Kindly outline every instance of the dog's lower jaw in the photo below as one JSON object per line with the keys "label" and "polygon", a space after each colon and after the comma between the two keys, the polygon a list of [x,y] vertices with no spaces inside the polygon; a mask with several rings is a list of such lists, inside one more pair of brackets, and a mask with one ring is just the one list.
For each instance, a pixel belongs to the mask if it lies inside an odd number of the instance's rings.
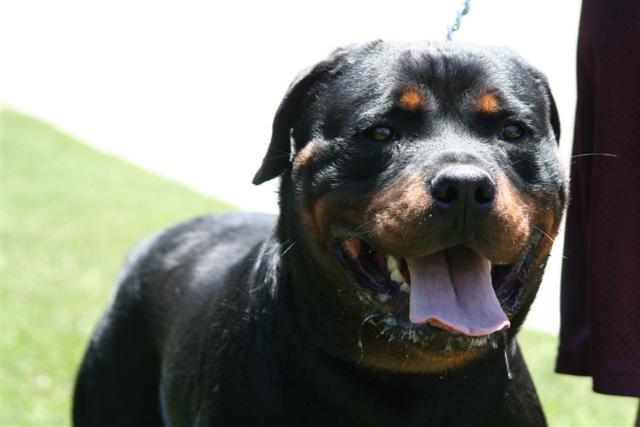
{"label": "dog's lower jaw", "polygon": [[[510,329],[479,337],[470,337],[449,333],[427,325],[422,328],[399,328],[392,316],[385,316],[384,311],[371,310],[372,305],[362,299],[369,296],[360,292],[346,276],[334,273],[339,266],[330,263],[326,257],[317,262],[318,252],[308,251],[313,247],[302,234],[298,234],[298,244],[286,250],[288,246],[282,244],[283,260],[291,279],[291,289],[297,319],[304,334],[314,346],[332,357],[364,368],[387,372],[436,375],[458,372],[471,372],[494,354],[499,355],[507,342],[512,340],[521,324],[536,293],[541,279],[542,265],[531,266],[526,275],[520,309],[509,315],[512,325]],[[547,260],[544,254],[535,253],[535,260]],[[280,241],[289,242],[291,238],[281,236]],[[322,267],[329,269],[334,275],[326,274]]]}
{"label": "dog's lower jaw", "polygon": [[[496,338],[473,338],[475,344],[468,348],[455,348],[439,342],[431,352],[424,342],[412,342],[412,330],[407,330],[402,337],[384,330],[383,319],[367,314],[367,309],[358,298],[358,291],[347,281],[329,284],[324,276],[316,275],[311,280],[307,273],[311,267],[299,262],[292,262],[296,253],[293,247],[284,257],[291,283],[290,290],[295,315],[301,331],[312,345],[331,357],[358,367],[389,373],[441,374],[462,368],[483,357],[488,353],[497,351],[500,344]],[[331,292],[321,292],[320,288]]]}

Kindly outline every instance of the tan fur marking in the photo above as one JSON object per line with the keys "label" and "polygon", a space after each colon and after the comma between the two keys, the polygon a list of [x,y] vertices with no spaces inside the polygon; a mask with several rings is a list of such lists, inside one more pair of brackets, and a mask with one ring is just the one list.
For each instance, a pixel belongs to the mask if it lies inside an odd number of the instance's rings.
{"label": "tan fur marking", "polygon": [[533,195],[537,200],[538,209],[535,213],[535,231],[543,233],[541,243],[540,241],[538,252],[534,258],[534,263],[539,263],[548,256],[559,230],[560,223],[562,216],[562,207],[558,195],[552,192],[547,193],[543,192]]}
{"label": "tan fur marking", "polygon": [[410,232],[420,220],[425,218],[432,206],[432,201],[426,190],[425,177],[419,172],[403,177],[394,184],[373,195],[370,201],[364,209],[365,216],[368,226],[372,233],[378,236],[380,242],[404,254],[410,254],[415,248],[414,234]]}
{"label": "tan fur marking", "polygon": [[304,211],[306,212],[303,212],[303,221],[308,227],[314,235],[318,237],[322,235],[321,234],[318,223],[314,214],[315,213],[308,212]]}
{"label": "tan fur marking", "polygon": [[331,220],[339,220],[344,224],[353,224],[355,228],[365,223],[368,225],[362,230],[367,230],[378,238],[380,243],[393,247],[398,251],[404,253],[410,253],[413,247],[414,240],[412,235],[407,235],[410,229],[427,214],[431,206],[431,200],[426,191],[424,176],[418,172],[403,177],[395,183],[372,195],[367,204],[363,206],[358,204],[351,196],[335,194],[329,196],[325,196],[316,201],[311,209],[303,215],[304,221],[315,235],[322,241],[327,223]]}
{"label": "tan fur marking", "polygon": [[[480,357],[489,350],[488,346],[472,348],[466,351],[452,351],[444,353],[437,350],[431,351],[427,348],[416,346],[407,345],[401,342],[388,343],[385,339],[381,343],[379,332],[365,329],[362,334],[362,341],[364,353],[361,363],[372,367],[393,370],[408,373],[419,373],[432,374],[443,373],[464,365]],[[405,357],[398,358],[396,355],[404,353]]]}
{"label": "tan fur marking", "polygon": [[400,96],[400,105],[404,108],[411,110],[417,110],[423,107],[424,101],[424,96],[422,92],[416,88],[409,87],[403,90]]}
{"label": "tan fur marking", "polygon": [[494,227],[496,228],[492,234],[495,238],[492,261],[509,263],[514,261],[512,257],[517,256],[528,240],[531,230],[531,221],[536,205],[535,201],[522,194],[514,187],[509,179],[503,175],[499,175],[497,179],[497,197],[494,209],[496,220]]}
{"label": "tan fur marking", "polygon": [[325,234],[327,223],[330,219],[337,219],[346,224],[352,223],[357,224],[359,218],[355,211],[344,203],[334,201],[331,197],[324,196],[317,200],[311,209],[304,213],[304,220],[306,224],[311,225],[311,229],[319,240],[325,244],[328,244],[325,238]]}
{"label": "tan fur marking", "polygon": [[292,174],[294,177],[298,175],[299,171],[306,166],[309,162],[311,158],[317,150],[320,144],[320,140],[312,140],[301,150],[297,153],[293,161]]}
{"label": "tan fur marking", "polygon": [[476,99],[475,105],[477,109],[481,112],[488,113],[497,113],[500,109],[500,103],[498,98],[496,94],[492,92],[485,92]]}

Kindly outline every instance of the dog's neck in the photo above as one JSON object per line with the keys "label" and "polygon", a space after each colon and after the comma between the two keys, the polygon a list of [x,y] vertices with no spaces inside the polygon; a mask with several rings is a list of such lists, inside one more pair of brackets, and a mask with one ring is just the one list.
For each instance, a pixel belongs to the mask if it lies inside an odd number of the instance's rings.
{"label": "dog's neck", "polygon": [[[296,399],[322,406],[321,411],[350,414],[356,419],[388,418],[389,424],[405,419],[408,425],[417,420],[448,418],[454,414],[442,414],[445,399],[473,402],[483,395],[499,395],[508,382],[504,360],[500,352],[465,370],[442,375],[403,374],[364,367],[352,362],[341,360],[329,354],[315,344],[304,331],[296,310],[290,310],[296,303],[294,293],[295,280],[284,265],[280,256],[285,247],[280,240],[273,235],[260,249],[250,283],[255,283],[256,287],[252,289],[249,322],[250,363],[256,371],[268,373],[269,377],[258,382],[260,388],[257,392],[267,405],[275,404],[280,399]],[[371,410],[371,401],[379,401],[380,412],[376,414],[364,413]],[[469,413],[479,411],[482,403],[480,399],[477,407],[470,407]],[[291,390],[296,390],[295,397],[291,397]],[[478,384],[482,384],[483,390],[477,390]]]}

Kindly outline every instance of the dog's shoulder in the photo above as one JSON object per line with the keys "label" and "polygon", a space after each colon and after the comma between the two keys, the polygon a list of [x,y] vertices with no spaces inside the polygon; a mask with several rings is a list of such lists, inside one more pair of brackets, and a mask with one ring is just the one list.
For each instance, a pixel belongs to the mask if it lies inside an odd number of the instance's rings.
{"label": "dog's shoulder", "polygon": [[164,274],[178,270],[203,269],[225,270],[232,264],[246,256],[253,247],[271,234],[275,226],[276,217],[268,214],[227,213],[201,216],[170,227],[140,242],[130,253],[127,263],[127,269],[143,269],[146,274]]}
{"label": "dog's shoulder", "polygon": [[228,273],[237,265],[245,265],[243,269],[248,270],[253,261],[249,255],[255,247],[272,234],[275,224],[275,217],[267,214],[225,213],[197,217],[167,228],[139,242],[130,252],[119,278],[112,303],[117,302],[121,305],[137,305],[152,318],[160,316],[165,319],[186,306],[193,308],[200,302],[214,298],[218,291],[226,286]]}

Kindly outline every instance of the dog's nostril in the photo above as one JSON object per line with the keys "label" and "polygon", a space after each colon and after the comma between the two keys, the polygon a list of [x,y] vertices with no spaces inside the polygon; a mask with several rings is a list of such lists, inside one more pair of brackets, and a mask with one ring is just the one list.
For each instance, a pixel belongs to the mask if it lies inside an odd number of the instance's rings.
{"label": "dog's nostril", "polygon": [[495,198],[495,187],[493,183],[487,175],[481,181],[478,186],[474,194],[474,198],[476,203],[481,206],[486,206],[492,204]]}
{"label": "dog's nostril", "polygon": [[433,188],[432,194],[435,199],[440,202],[446,204],[450,204],[456,201],[458,195],[458,191],[456,190],[455,186],[449,183],[445,183]]}
{"label": "dog's nostril", "polygon": [[439,173],[432,182],[430,191],[436,205],[442,208],[453,208],[460,197],[464,197],[464,188],[462,188],[456,176],[446,173]]}

